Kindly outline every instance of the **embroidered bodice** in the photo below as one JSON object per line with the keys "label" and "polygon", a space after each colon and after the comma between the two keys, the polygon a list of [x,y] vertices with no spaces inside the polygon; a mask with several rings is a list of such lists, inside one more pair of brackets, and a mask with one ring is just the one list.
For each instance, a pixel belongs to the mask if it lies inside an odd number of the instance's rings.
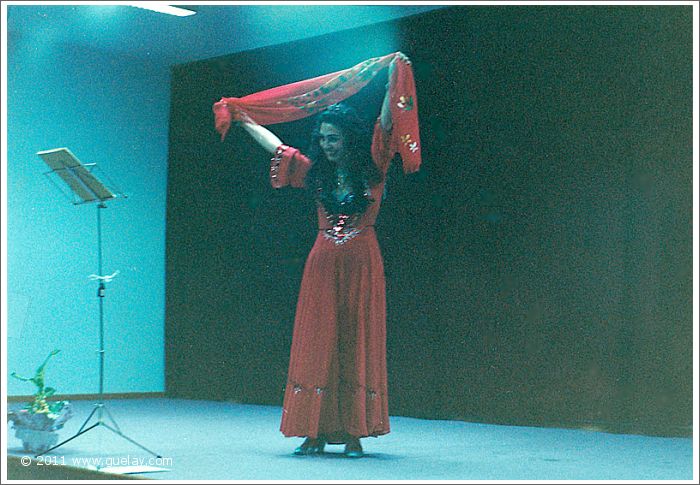
{"label": "embroidered bodice", "polygon": [[[384,181],[372,187],[366,186],[363,194],[358,194],[350,192],[339,198],[332,194],[318,193],[319,197],[324,203],[318,202],[317,206],[319,230],[323,232],[324,236],[338,245],[343,244],[358,235],[366,227],[374,225],[378,214],[384,188]],[[280,145],[276,151],[271,161],[270,178],[272,186],[278,188],[289,185],[293,187],[305,187],[305,179],[312,162],[297,149],[286,145]],[[396,151],[389,143],[389,135],[381,129],[380,123],[376,121],[372,146],[372,158],[382,174],[386,174],[390,160]],[[371,202],[364,208],[357,197],[370,198]],[[357,209],[362,206],[362,210]]]}

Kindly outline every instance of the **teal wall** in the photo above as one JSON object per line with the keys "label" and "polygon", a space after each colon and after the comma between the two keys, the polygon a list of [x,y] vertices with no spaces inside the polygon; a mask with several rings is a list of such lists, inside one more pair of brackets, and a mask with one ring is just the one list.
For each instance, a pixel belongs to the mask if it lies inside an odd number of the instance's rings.
{"label": "teal wall", "polygon": [[8,17],[7,82],[7,254],[8,302],[7,348],[8,396],[32,394],[34,386],[10,378],[8,373],[31,374],[54,347],[63,350],[47,368],[47,383],[63,394],[97,393],[98,387],[99,307],[96,282],[87,277],[98,272],[96,205],[74,205],[44,174],[49,169],[35,152],[66,146],[84,163],[97,163],[101,174],[108,176],[129,198],[112,201],[102,213],[104,274],[121,272],[107,287],[105,301],[105,393],[164,392],[164,293],[165,207],[169,105],[169,67],[54,42],[42,32],[22,37],[13,28],[11,8]]}

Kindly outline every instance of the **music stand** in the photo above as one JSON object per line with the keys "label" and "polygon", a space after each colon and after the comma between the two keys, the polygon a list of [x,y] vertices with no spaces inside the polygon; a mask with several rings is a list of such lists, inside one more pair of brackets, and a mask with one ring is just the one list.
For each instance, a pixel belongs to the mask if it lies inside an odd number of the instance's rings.
{"label": "music stand", "polygon": [[[99,299],[99,386],[98,401],[90,414],[75,435],[48,449],[34,456],[39,457],[59,447],[98,426],[103,426],[156,457],[162,457],[123,434],[106,407],[103,399],[104,389],[104,314],[103,303],[105,296],[105,283],[109,282],[117,273],[110,276],[103,276],[102,257],[102,230],[101,211],[107,207],[104,201],[126,196],[119,192],[115,193],[101,182],[88,168],[94,169],[96,164],[83,165],[68,148],[59,148],[50,150],[41,151],[36,154],[52,169],[44,175],[55,174],[63,180],[77,197],[73,201],[74,205],[97,202],[97,223],[98,275],[92,275],[93,279],[99,280],[99,285],[97,295]],[[86,428],[92,417],[96,416],[97,422]],[[104,422],[104,413],[108,416],[113,426]]]}

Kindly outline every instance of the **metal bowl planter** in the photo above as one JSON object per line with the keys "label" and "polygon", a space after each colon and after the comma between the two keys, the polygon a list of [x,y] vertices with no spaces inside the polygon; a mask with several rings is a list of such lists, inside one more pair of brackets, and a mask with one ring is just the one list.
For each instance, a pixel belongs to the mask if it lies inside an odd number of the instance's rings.
{"label": "metal bowl planter", "polygon": [[15,436],[23,441],[23,447],[25,451],[36,453],[41,453],[49,449],[57,443],[58,439],[58,435],[57,430],[61,429],[65,423],[72,415],[72,408],[69,402],[62,401],[62,407],[58,413],[32,413],[28,408],[8,412],[8,421],[12,422],[12,426],[15,431]]}
{"label": "metal bowl planter", "polygon": [[72,409],[69,401],[49,401],[48,399],[56,393],[54,388],[45,386],[45,369],[48,362],[53,356],[60,352],[60,350],[53,350],[46,358],[33,377],[22,377],[13,372],[11,376],[22,381],[33,383],[38,388],[33,396],[33,400],[20,410],[13,410],[8,413],[7,419],[13,423],[13,427],[16,431],[16,436],[21,439],[25,450],[36,453],[42,453],[56,444],[58,437],[56,430],[62,428],[64,424],[72,415]]}

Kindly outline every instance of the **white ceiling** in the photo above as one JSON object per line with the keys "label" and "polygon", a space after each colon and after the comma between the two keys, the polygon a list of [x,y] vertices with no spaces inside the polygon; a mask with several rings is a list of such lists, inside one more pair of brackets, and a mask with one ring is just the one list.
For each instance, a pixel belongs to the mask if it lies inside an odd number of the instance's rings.
{"label": "white ceiling", "polygon": [[195,16],[177,17],[125,5],[114,5],[82,3],[74,5],[16,3],[7,5],[8,43],[16,34],[38,45],[44,44],[77,45],[112,53],[126,54],[158,64],[171,65],[215,57],[390,20],[444,7],[444,5],[409,4],[405,5],[305,5],[282,3],[272,5],[202,4],[178,5],[198,12]]}

